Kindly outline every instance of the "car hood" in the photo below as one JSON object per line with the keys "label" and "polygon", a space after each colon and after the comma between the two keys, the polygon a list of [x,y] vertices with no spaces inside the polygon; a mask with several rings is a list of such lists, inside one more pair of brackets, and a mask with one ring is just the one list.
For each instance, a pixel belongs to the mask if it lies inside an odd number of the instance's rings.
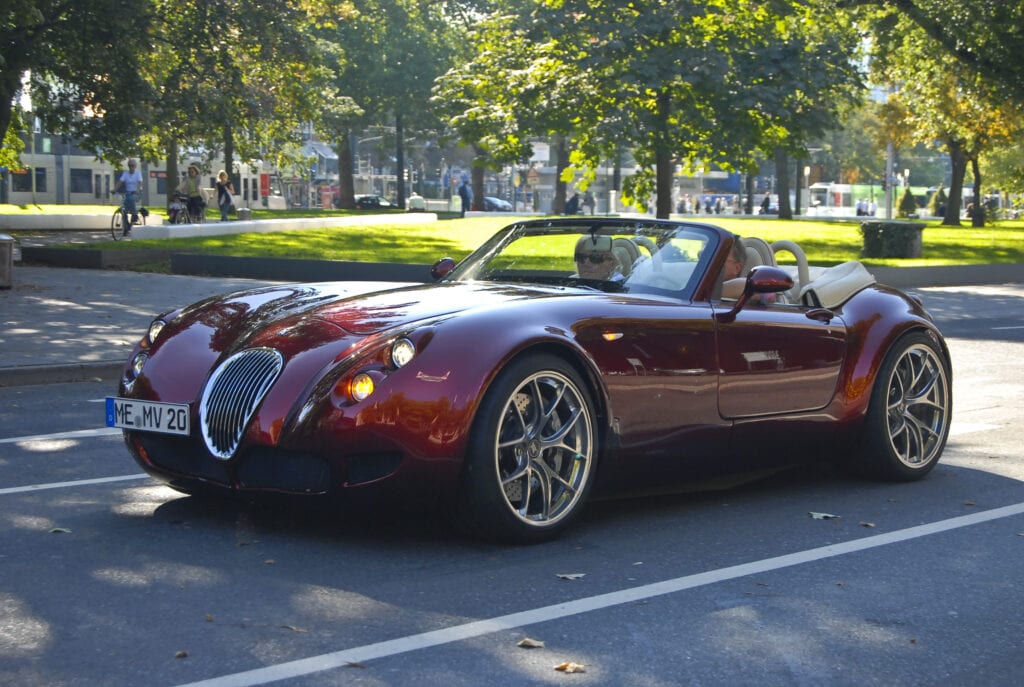
{"label": "car hood", "polygon": [[216,326],[215,337],[234,341],[232,348],[253,337],[280,336],[299,327],[331,325],[350,336],[366,337],[396,327],[440,318],[475,309],[488,309],[513,301],[595,293],[591,290],[484,283],[466,283],[402,285],[378,282],[327,282],[267,287],[234,293],[200,302],[184,310],[177,322],[186,327],[199,323]]}
{"label": "car hood", "polygon": [[490,284],[455,283],[410,287],[365,293],[314,306],[305,314],[331,323],[349,333],[364,336],[378,333],[392,328],[427,320],[432,320],[475,309],[490,308],[512,301],[580,294],[577,289],[528,287]]}

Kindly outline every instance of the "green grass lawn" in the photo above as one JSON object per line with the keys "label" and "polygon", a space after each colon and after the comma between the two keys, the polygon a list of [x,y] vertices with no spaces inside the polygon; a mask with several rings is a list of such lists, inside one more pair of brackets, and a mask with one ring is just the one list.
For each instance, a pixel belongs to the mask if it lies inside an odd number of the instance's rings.
{"label": "green grass lawn", "polygon": [[[149,247],[184,252],[244,256],[429,264],[444,256],[461,259],[496,231],[514,220],[516,216],[495,214],[484,217],[456,218],[413,224],[358,226],[146,241],[142,231],[134,241],[73,246],[79,248],[137,249]],[[862,259],[866,265],[908,266],[929,266],[1024,262],[1024,220],[996,222],[978,230],[965,223],[960,227],[945,227],[929,220],[923,234],[923,257],[919,259]],[[770,242],[782,238],[793,240],[804,248],[812,264],[828,265],[861,258],[862,239],[857,221],[833,222],[808,220],[786,221],[770,218],[739,218],[694,216],[694,221],[716,224],[744,236],[758,236]],[[85,215],[111,212],[107,206],[0,206],[0,211],[67,213],[77,209]],[[285,210],[276,211],[253,209],[253,219],[355,214],[351,211]]]}

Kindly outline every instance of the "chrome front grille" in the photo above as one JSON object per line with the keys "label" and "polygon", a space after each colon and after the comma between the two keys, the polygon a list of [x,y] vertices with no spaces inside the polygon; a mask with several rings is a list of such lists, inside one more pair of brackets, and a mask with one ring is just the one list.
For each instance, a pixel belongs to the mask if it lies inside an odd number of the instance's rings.
{"label": "chrome front grille", "polygon": [[226,460],[233,456],[254,412],[279,375],[283,366],[283,357],[275,350],[266,348],[244,350],[232,356],[216,369],[207,384],[200,407],[200,418],[204,440],[211,453],[218,458]]}

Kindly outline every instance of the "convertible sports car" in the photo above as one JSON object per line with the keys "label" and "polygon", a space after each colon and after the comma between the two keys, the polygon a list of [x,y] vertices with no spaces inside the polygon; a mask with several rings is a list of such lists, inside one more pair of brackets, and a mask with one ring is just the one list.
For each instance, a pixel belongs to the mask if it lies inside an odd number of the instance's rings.
{"label": "convertible sports car", "polygon": [[[265,287],[213,298],[157,316],[127,362],[117,396],[107,400],[107,425],[121,427],[130,453],[148,473],[181,491],[298,495],[351,504],[426,502],[442,506],[470,534],[514,543],[553,538],[576,518],[589,497],[661,491],[729,472],[757,472],[803,461],[841,460],[876,479],[915,480],[934,468],[946,443],[952,411],[950,361],[945,341],[918,299],[879,284],[858,261],[823,268],[810,266],[798,244],[737,237],[716,226],[685,222],[583,217],[521,221],[506,227],[459,264],[446,257],[433,266],[434,284],[324,283]],[[722,283],[739,240],[746,254],[733,300]],[[793,264],[779,267],[777,253]]]}

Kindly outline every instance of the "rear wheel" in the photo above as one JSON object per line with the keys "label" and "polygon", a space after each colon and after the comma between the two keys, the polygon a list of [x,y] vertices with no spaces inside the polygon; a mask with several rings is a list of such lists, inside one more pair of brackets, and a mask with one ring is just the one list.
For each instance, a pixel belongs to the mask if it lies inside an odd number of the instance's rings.
{"label": "rear wheel", "polygon": [[579,374],[563,359],[548,355],[535,355],[516,360],[499,375],[483,400],[470,436],[463,477],[453,510],[460,528],[491,539],[517,543],[533,543],[551,539],[567,527],[580,513],[592,482],[598,449],[593,404]]}
{"label": "rear wheel", "polygon": [[904,336],[893,346],[876,380],[866,421],[865,432],[858,464],[869,477],[897,481],[911,481],[925,476],[937,464],[946,443],[952,415],[952,402],[949,363],[940,347],[928,334],[916,332]]}

